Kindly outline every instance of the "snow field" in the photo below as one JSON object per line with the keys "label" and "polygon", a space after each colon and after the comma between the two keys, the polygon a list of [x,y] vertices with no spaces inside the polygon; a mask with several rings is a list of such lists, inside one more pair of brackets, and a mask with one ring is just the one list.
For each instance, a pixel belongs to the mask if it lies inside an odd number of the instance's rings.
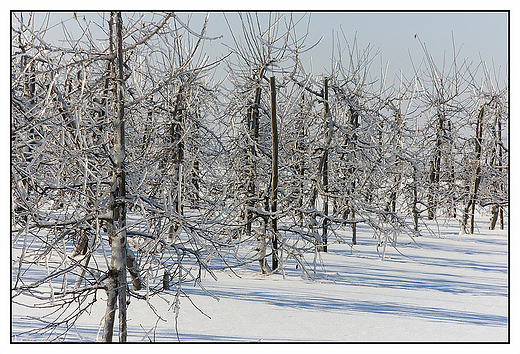
{"label": "snow field", "polygon": [[[182,297],[177,322],[172,297],[163,296],[152,298],[151,303],[163,320],[159,319],[144,301],[132,300],[128,308],[128,341],[189,342],[301,342],[504,342],[508,341],[508,230],[487,231],[487,218],[478,220],[478,235],[460,235],[455,220],[430,227],[440,230],[440,238],[423,231],[423,236],[415,238],[416,244],[407,236],[399,236],[397,250],[387,247],[384,261],[378,256],[372,233],[368,227],[358,227],[358,244],[353,247],[347,243],[335,243],[330,245],[328,253],[320,253],[313,273],[313,255],[307,255],[308,266],[314,279],[304,279],[300,270],[288,262],[284,274],[262,275],[256,262],[244,268],[216,272],[218,282],[206,275],[201,283],[214,297],[197,287],[185,286],[184,291],[190,298]],[[100,322],[105,310],[106,294],[99,292],[99,298],[90,315],[82,317],[65,339],[71,341],[92,342],[101,338]],[[19,334],[36,324],[27,318],[27,308],[12,305],[12,341],[40,340],[36,337]],[[37,316],[40,310],[30,310],[30,316]],[[349,230],[341,235],[343,240],[348,240]]]}

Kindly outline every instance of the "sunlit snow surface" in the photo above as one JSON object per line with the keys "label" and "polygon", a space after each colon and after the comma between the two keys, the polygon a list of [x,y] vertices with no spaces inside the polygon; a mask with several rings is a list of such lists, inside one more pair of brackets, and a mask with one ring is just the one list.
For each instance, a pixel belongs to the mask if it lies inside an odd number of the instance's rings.
{"label": "sunlit snow surface", "polygon": [[[378,254],[372,232],[367,226],[358,225],[358,244],[352,248],[349,242],[350,229],[340,232],[342,243],[330,244],[328,253],[321,253],[313,266],[314,254],[309,254],[307,267],[314,279],[306,279],[293,262],[285,265],[284,274],[261,275],[257,262],[231,271],[217,271],[218,282],[208,274],[203,278],[203,285],[214,297],[210,296],[200,288],[189,286],[184,289],[191,299],[183,297],[176,325],[171,296],[155,297],[151,302],[162,319],[158,318],[144,301],[132,300],[128,308],[128,341],[164,341],[171,342],[258,341],[425,342],[508,342],[508,229],[488,231],[488,217],[481,217],[478,222],[475,235],[460,235],[457,220],[428,222],[433,231],[440,232],[440,237],[423,230],[423,235],[415,238],[417,245],[407,236],[398,237],[398,251],[387,248],[384,261]],[[99,291],[98,299],[89,315],[83,316],[67,334],[65,341],[93,342],[101,338],[100,324],[105,310],[106,293]],[[40,310],[12,304],[12,341],[44,341],[47,337],[23,333],[40,325],[33,317],[38,317]],[[15,265],[21,245],[14,244],[12,260]],[[117,327],[114,336],[117,341]]]}

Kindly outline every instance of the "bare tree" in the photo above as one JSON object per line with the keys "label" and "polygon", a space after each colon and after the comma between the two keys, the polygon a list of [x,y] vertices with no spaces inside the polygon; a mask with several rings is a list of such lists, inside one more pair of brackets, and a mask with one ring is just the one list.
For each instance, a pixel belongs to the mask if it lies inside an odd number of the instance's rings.
{"label": "bare tree", "polygon": [[[228,62],[228,69],[233,87],[228,113],[235,130],[230,131],[232,146],[232,163],[231,184],[239,199],[232,202],[235,206],[231,209],[241,210],[246,238],[252,237],[258,240],[258,258],[262,272],[268,273],[277,269],[281,251],[277,245],[284,242],[280,239],[276,220],[282,218],[288,211],[279,209],[278,197],[283,186],[275,184],[283,178],[276,178],[278,136],[283,137],[285,132],[281,131],[285,125],[277,124],[276,120],[282,121],[285,116],[290,116],[290,110],[298,96],[291,94],[302,90],[290,80],[290,75],[296,71],[299,63],[298,54],[307,35],[298,36],[295,29],[299,20],[295,20],[293,15],[267,14],[238,14],[242,26],[241,31],[236,31],[228,22],[234,45],[230,49],[233,55]],[[273,260],[272,268],[268,266],[265,260],[269,243]],[[267,78],[267,72],[280,74],[275,83]],[[281,151],[285,143],[280,140]],[[284,167],[279,166],[281,176]],[[277,93],[288,89],[287,93]]]}

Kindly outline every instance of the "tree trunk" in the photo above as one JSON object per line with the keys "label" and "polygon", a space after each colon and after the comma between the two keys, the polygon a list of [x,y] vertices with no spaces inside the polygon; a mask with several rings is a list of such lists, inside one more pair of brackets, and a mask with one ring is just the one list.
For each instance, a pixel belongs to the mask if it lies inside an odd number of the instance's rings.
{"label": "tree trunk", "polygon": [[[501,171],[502,171],[503,167],[502,160],[502,127],[499,113],[497,113],[497,126],[498,148],[498,165]],[[499,206],[500,228],[502,230],[504,229],[503,208],[503,206]]]}
{"label": "tree trunk", "polygon": [[104,342],[112,342],[113,336],[113,331],[115,319],[115,315],[117,304],[118,293],[117,288],[117,274],[114,274],[114,269],[109,269],[109,272],[107,282],[107,295],[108,295],[106,312],[105,313],[103,333],[102,340]]}
{"label": "tree trunk", "polygon": [[[257,198],[257,179],[256,175],[257,153],[257,144],[259,136],[259,110],[261,98],[261,88],[260,83],[264,70],[262,70],[259,76],[257,86],[255,90],[254,101],[248,110],[246,119],[247,123],[247,131],[249,135],[249,157],[247,189],[247,198],[246,207],[244,211],[245,231],[247,236],[251,235],[253,222],[256,216],[254,210]],[[266,220],[262,220],[261,227],[256,231],[258,240],[258,261],[263,275],[269,272],[269,268],[265,257],[266,251],[265,249],[266,245],[265,233],[266,229]]]}
{"label": "tree trunk", "polygon": [[[301,155],[305,148],[305,144],[304,143],[306,134],[305,131],[305,126],[304,99],[304,95],[302,92],[301,99],[300,118],[298,121],[299,126],[300,124],[298,136],[296,143],[296,148],[298,152],[299,159],[295,174],[299,174],[300,178],[298,185],[298,200],[297,205],[298,209],[301,209],[303,206],[304,182],[305,169],[305,165],[303,157]],[[303,213],[301,210],[298,210],[296,214],[299,225],[303,225]]]}
{"label": "tree trunk", "polygon": [[[305,164],[303,159],[300,155],[300,160],[298,170],[297,172],[299,173],[300,179],[298,188],[299,192],[298,202],[297,205],[299,209],[303,207],[304,184],[305,168]],[[305,136],[305,129],[302,123],[299,139],[297,145],[299,151],[303,151],[304,147],[303,143]],[[298,209],[297,215],[298,221],[301,226],[303,222],[303,212]]]}
{"label": "tree trunk", "polygon": [[468,201],[465,208],[464,213],[463,223],[464,231],[466,231],[468,216],[470,219],[470,234],[474,234],[474,216],[476,200],[478,190],[481,180],[481,171],[480,160],[482,148],[483,119],[485,106],[483,106],[480,111],[477,118],[476,134],[475,155],[475,163],[476,167],[475,172],[475,177]]}
{"label": "tree trunk", "polygon": [[114,164],[109,209],[112,220],[108,221],[107,229],[112,252],[109,273],[108,300],[103,335],[103,341],[112,342],[113,329],[115,318],[115,307],[117,301],[119,312],[119,342],[126,342],[127,337],[126,314],[126,261],[127,257],[126,222],[125,189],[125,172],[124,168],[125,148],[124,106],[122,85],[123,81],[122,21],[120,12],[112,12],[110,20],[110,41],[112,52],[114,51],[111,43],[115,43],[115,58],[111,67],[114,79],[114,113],[113,120],[114,148],[113,160]]}
{"label": "tree trunk", "polygon": [[[183,125],[182,112],[184,108],[182,107],[183,101],[183,86],[181,83],[177,94],[173,113],[172,114],[172,120],[170,128],[170,132],[172,144],[172,155],[174,166],[174,174],[177,186],[177,188],[174,192],[172,182],[172,191],[171,191],[174,203],[174,209],[179,218],[183,213],[182,206],[182,196],[181,192],[182,176],[182,165],[184,158],[184,144],[182,140],[183,132]],[[173,240],[173,234],[179,227],[178,223],[171,219],[170,223],[173,228],[170,232],[170,236]]]}
{"label": "tree trunk", "polygon": [[430,173],[430,193],[428,197],[428,220],[434,220],[436,213],[436,202],[435,193],[434,189],[437,187],[440,180],[440,173],[441,155],[442,157],[441,149],[444,126],[444,120],[445,118],[443,113],[439,112],[438,117],[437,133],[436,144],[434,150],[434,154],[431,162]]}
{"label": "tree trunk", "polygon": [[[276,112],[276,95],[275,78],[270,76],[271,102],[271,117],[272,139],[272,165],[271,188],[271,213],[276,213],[277,209],[278,176],[278,136]],[[278,251],[277,228],[277,218],[274,214],[272,217],[272,270],[275,271],[278,267]]]}
{"label": "tree trunk", "polygon": [[418,219],[419,221],[419,211],[417,205],[418,201],[417,184],[417,168],[416,166],[412,164],[413,170],[413,181],[412,192],[413,196],[412,205],[411,209],[414,227],[414,236],[418,236],[419,234]]}
{"label": "tree trunk", "polygon": [[494,230],[499,216],[499,206],[497,205],[493,205],[492,210],[492,217],[490,223],[489,230]]}
{"label": "tree trunk", "polygon": [[[352,245],[356,245],[357,243],[357,226],[356,222],[352,222],[351,224],[352,234]],[[352,207],[350,210],[350,219],[353,220],[355,219],[355,211]]]}
{"label": "tree trunk", "polygon": [[[328,149],[326,149],[324,153],[323,174],[323,188],[325,193],[323,201],[323,212],[326,217],[329,213],[328,198]],[[328,97],[328,79],[324,79],[324,110],[325,122],[329,122],[330,119],[329,114],[330,116]],[[323,222],[322,239],[323,246],[322,246],[320,251],[327,252],[328,220],[327,218],[324,218]],[[327,129],[329,135],[330,133],[330,127],[327,123]]]}
{"label": "tree trunk", "polygon": [[199,203],[200,199],[200,168],[199,166],[200,164],[198,159],[194,161],[193,165],[193,169],[191,174],[191,178],[192,184],[195,190],[194,191],[192,203],[191,207],[194,208],[198,208]]}
{"label": "tree trunk", "polygon": [[[495,121],[496,131],[494,127],[494,134],[496,141],[493,153],[492,161],[491,165],[492,165],[498,170],[502,173],[502,167],[503,169],[502,160],[502,136],[501,132],[502,130],[500,118],[500,114],[496,112]],[[491,222],[489,228],[490,230],[494,230],[496,226],[496,223],[500,217],[500,229],[503,229],[503,208],[497,201],[497,204],[493,205]],[[493,182],[493,190],[496,194],[502,187],[500,181]],[[498,197],[493,196],[494,200]]]}
{"label": "tree trunk", "polygon": [[449,165],[448,183],[450,187],[451,194],[450,199],[450,206],[448,210],[448,214],[455,218],[457,217],[456,202],[454,196],[456,188],[455,167],[454,168],[453,155],[454,143],[452,129],[452,124],[450,120],[447,120],[447,128],[450,139],[449,142],[449,153],[445,158],[445,162],[448,167]]}
{"label": "tree trunk", "polygon": [[[355,110],[353,106],[350,106],[350,111],[351,115],[350,118],[350,122],[351,126],[354,131],[351,141],[354,157],[356,159],[357,143],[357,135],[355,131],[359,126],[359,113]],[[351,184],[349,192],[350,196],[353,194],[356,187],[355,178],[354,179],[355,167],[349,167],[349,174],[351,177]],[[351,223],[352,235],[352,244],[355,245],[357,244],[357,223]],[[350,201],[350,208],[349,206],[351,220],[355,219],[355,210],[352,203]]]}
{"label": "tree trunk", "polygon": [[[251,234],[252,225],[254,212],[251,210],[255,207],[256,187],[256,158],[257,154],[256,149],[256,145],[258,141],[259,133],[259,110],[261,95],[261,88],[259,84],[255,91],[255,97],[253,105],[249,109],[247,118],[248,128],[248,132],[251,139],[249,145],[249,177],[247,191],[248,204],[245,212],[246,232],[247,236]],[[260,260],[262,266],[263,262],[264,261]]]}
{"label": "tree trunk", "polygon": [[504,224],[503,209],[501,206],[500,209],[499,213],[500,219],[500,229],[503,230],[504,230]]}
{"label": "tree trunk", "polygon": [[393,138],[395,143],[394,149],[395,149],[393,166],[396,170],[393,174],[393,184],[392,191],[390,194],[389,206],[388,204],[387,210],[392,213],[396,212],[397,201],[399,186],[401,182],[401,174],[399,170],[399,162],[398,158],[397,153],[400,149],[401,141],[401,115],[400,108],[396,108],[395,117],[395,133]]}

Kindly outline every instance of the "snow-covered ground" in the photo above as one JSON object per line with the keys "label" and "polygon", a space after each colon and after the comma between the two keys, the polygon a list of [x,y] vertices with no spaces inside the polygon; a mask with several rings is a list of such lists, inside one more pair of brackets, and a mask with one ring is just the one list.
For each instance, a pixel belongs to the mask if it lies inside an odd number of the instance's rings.
{"label": "snow-covered ground", "polygon": [[[429,225],[440,232],[440,237],[424,231],[422,236],[416,238],[417,245],[407,236],[400,236],[398,250],[388,247],[384,261],[378,256],[371,229],[360,225],[358,229],[358,244],[352,248],[348,243],[334,243],[317,261],[313,279],[305,279],[300,270],[288,265],[284,274],[261,276],[257,262],[245,268],[217,272],[218,282],[208,275],[203,278],[203,284],[213,297],[197,287],[186,287],[189,298],[181,298],[181,305],[176,324],[171,298],[156,297],[151,301],[162,320],[158,318],[146,303],[133,300],[128,307],[129,341],[166,341],[170,342],[227,341],[267,342],[272,341],[415,342],[508,342],[508,230],[488,230],[488,217],[478,219],[475,235],[460,235],[457,220],[440,221],[438,226],[433,222]],[[66,339],[72,341],[96,341],[101,335],[100,322],[105,310],[105,301],[98,301],[89,316],[82,317]],[[40,338],[21,334],[36,324],[26,316],[38,316],[38,310],[12,305],[12,341],[32,341]],[[347,229],[345,239],[350,235]],[[307,260],[312,263],[311,254]]]}

